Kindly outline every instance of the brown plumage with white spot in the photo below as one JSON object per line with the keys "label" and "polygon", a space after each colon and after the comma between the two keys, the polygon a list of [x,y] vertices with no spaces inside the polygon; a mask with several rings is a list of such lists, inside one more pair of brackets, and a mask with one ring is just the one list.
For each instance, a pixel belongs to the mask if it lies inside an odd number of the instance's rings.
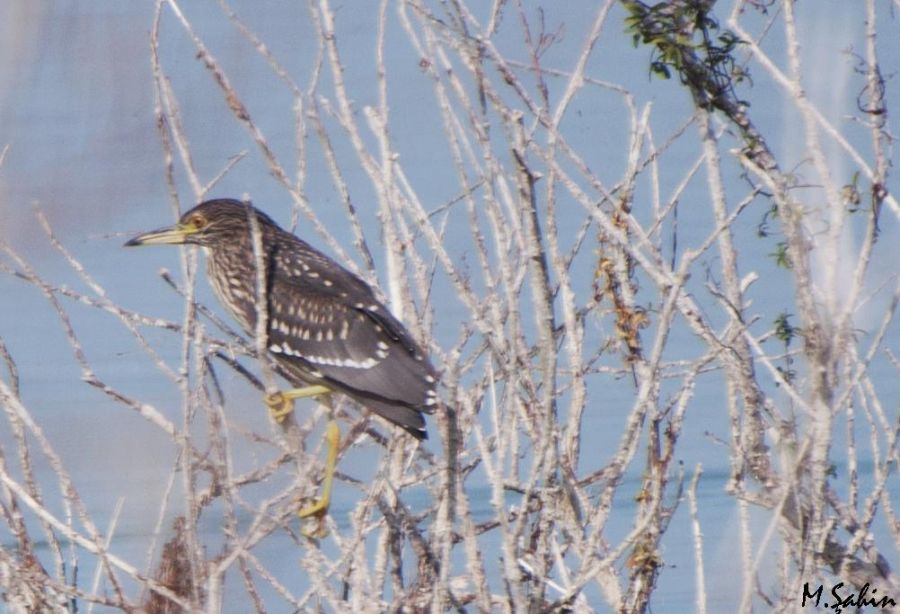
{"label": "brown plumage with white spot", "polygon": [[249,205],[233,199],[208,200],[185,213],[176,226],[138,236],[125,244],[184,243],[200,245],[207,254],[207,272],[215,294],[249,335],[256,332],[256,296],[257,280],[250,215],[255,216],[262,240],[266,277],[267,339],[268,349],[291,376],[291,385],[320,384],[345,394],[420,439],[427,438],[423,413],[430,413],[436,404],[436,373],[424,352],[406,329],[377,298],[365,282],[305,242],[280,228],[271,218]]}

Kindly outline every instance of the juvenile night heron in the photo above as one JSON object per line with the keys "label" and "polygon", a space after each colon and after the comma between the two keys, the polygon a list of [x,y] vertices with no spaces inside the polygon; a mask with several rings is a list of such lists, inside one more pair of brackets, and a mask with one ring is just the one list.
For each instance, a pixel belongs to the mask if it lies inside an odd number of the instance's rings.
{"label": "juvenile night heron", "polygon": [[[216,296],[249,335],[257,335],[257,262],[262,262],[265,278],[264,308],[267,322],[265,345],[288,374],[290,385],[299,387],[266,396],[266,402],[279,422],[293,410],[293,399],[321,396],[330,407],[329,392],[338,390],[418,439],[427,438],[423,413],[430,413],[436,404],[436,373],[425,354],[403,325],[375,297],[371,288],[362,280],[302,240],[280,228],[271,218],[248,204],[230,198],[205,201],[184,214],[176,225],[140,235],[127,242],[126,246],[161,244],[198,244],[207,255],[207,274]],[[325,433],[329,447],[321,500],[299,511],[300,517],[321,516],[327,511],[340,431],[332,418]],[[254,230],[251,216],[255,217],[262,258],[258,261],[254,247]]]}

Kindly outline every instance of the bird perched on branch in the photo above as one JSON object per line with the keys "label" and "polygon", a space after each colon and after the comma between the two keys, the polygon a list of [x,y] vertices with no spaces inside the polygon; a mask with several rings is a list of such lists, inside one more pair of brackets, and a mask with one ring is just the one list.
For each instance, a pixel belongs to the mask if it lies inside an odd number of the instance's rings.
{"label": "bird perched on branch", "polygon": [[[289,375],[290,385],[299,387],[266,396],[266,402],[279,421],[292,411],[294,398],[321,397],[330,408],[330,391],[343,393],[418,439],[427,438],[423,413],[431,413],[437,404],[436,373],[424,352],[400,321],[376,298],[372,289],[361,279],[302,240],[280,228],[271,218],[249,204],[231,198],[205,201],[184,214],[176,225],[142,234],[126,242],[126,246],[161,244],[198,244],[206,254],[208,278],[217,297],[248,334],[256,336],[259,309],[265,309],[265,346]],[[300,511],[301,517],[324,514],[327,510],[339,436],[336,423],[332,419],[326,432],[329,448],[322,498],[315,504]],[[257,262],[264,266],[263,277],[257,275]],[[257,288],[264,287],[262,300],[258,300]]]}

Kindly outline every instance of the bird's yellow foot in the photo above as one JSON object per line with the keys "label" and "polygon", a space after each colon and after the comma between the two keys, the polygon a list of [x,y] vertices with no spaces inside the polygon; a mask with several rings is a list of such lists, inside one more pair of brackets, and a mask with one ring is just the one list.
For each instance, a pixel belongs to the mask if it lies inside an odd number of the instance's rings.
{"label": "bird's yellow foot", "polygon": [[327,536],[327,530],[324,525],[324,519],[327,514],[330,505],[333,477],[335,469],[340,438],[340,432],[336,421],[330,420],[326,428],[325,439],[327,447],[327,455],[321,497],[311,505],[301,508],[298,512],[299,519],[314,518],[318,520],[315,529],[304,528],[302,532],[305,536],[313,538],[321,538]]}
{"label": "bird's yellow foot", "polygon": [[[264,395],[264,401],[269,408],[271,414],[274,420],[279,423],[283,422],[285,418],[293,412],[294,408],[294,400],[304,398],[329,395],[331,391],[327,387],[319,385],[307,386],[309,387],[291,389],[283,391],[278,391]],[[330,397],[323,401],[328,406],[330,406]]]}

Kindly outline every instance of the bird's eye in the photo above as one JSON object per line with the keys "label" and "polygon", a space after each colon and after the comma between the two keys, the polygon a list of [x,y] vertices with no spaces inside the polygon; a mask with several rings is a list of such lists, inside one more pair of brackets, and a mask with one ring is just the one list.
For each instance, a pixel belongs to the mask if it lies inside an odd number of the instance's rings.
{"label": "bird's eye", "polygon": [[207,224],[207,219],[203,215],[199,214],[193,214],[189,219],[187,224],[196,230],[200,230],[204,228]]}

